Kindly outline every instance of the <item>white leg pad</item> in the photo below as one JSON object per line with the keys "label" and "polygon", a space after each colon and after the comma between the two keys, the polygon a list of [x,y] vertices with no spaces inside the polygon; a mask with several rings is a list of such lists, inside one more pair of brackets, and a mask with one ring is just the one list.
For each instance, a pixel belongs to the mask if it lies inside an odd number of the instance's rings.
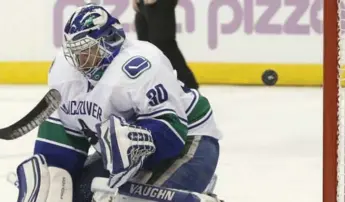
{"label": "white leg pad", "polygon": [[18,181],[19,192],[18,201],[23,202],[45,202],[49,192],[50,181],[48,168],[44,157],[40,155],[34,155],[34,156],[26,160],[19,165],[17,169]]}
{"label": "white leg pad", "polygon": [[[60,168],[54,167],[48,167],[45,159],[43,155],[35,155],[28,159],[19,165],[17,169],[17,182],[13,183],[18,186],[19,192],[18,201],[23,202],[72,202],[73,190],[72,178],[69,173],[65,170]],[[9,179],[10,181],[14,181],[13,179]]]}
{"label": "white leg pad", "polygon": [[50,179],[51,184],[50,185],[49,193],[47,198],[47,202],[72,202],[73,194],[73,186],[72,179],[69,173],[65,170],[60,168],[54,167],[48,167]]}

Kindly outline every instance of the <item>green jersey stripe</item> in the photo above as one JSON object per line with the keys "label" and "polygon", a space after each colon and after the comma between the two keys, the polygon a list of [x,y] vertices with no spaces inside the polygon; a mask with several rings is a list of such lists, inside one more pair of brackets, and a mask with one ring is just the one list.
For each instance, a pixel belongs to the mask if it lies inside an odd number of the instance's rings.
{"label": "green jersey stripe", "polygon": [[187,127],[187,122],[188,122],[187,120],[181,117],[177,116],[177,115],[176,111],[175,111],[171,109],[163,109],[156,111],[152,112],[149,114],[141,114],[137,115],[137,120],[150,118],[154,118],[159,117],[166,114],[171,114],[175,115],[180,119],[181,123],[185,124]]}
{"label": "green jersey stripe", "polygon": [[211,108],[210,104],[208,100],[208,99],[201,95],[200,95],[198,100],[194,107],[188,116],[188,125],[191,125],[196,122],[200,120],[205,117],[210,110]]}
{"label": "green jersey stripe", "polygon": [[71,135],[79,137],[84,137],[85,139],[85,136],[81,133],[83,132],[79,131],[69,128],[65,126],[64,127],[61,121],[58,121],[55,119],[56,120],[52,119],[47,119],[47,122],[53,123],[54,124],[63,126],[66,132],[67,133]]}
{"label": "green jersey stripe", "polygon": [[186,139],[188,131],[188,130],[187,126],[182,123],[176,114],[165,114],[158,117],[155,117],[155,119],[157,119],[161,121],[167,125],[177,136],[183,143]]}
{"label": "green jersey stripe", "polygon": [[38,138],[47,140],[55,142],[64,145],[68,147],[75,148],[75,150],[79,150],[87,153],[90,146],[90,145],[86,138],[85,137],[81,137],[68,134],[65,129],[62,125],[56,124],[46,121],[40,125],[38,132]]}

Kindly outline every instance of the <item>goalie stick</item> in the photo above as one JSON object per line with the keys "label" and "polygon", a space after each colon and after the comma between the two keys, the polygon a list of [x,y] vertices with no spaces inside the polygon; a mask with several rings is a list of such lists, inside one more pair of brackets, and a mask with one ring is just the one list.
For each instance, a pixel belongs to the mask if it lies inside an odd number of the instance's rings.
{"label": "goalie stick", "polygon": [[[94,198],[99,198],[104,200],[96,200],[94,201],[101,202],[105,202],[110,200],[108,196],[114,196],[119,195],[119,201],[131,201],[154,202],[154,201],[161,202],[221,202],[225,201],[218,199],[216,195],[214,194],[199,193],[183,190],[161,187],[159,187],[147,184],[142,184],[129,181],[125,183],[125,184],[118,188],[109,188],[108,183],[109,179],[102,177],[96,177],[92,180],[91,191],[97,196]],[[15,174],[11,174],[15,176],[8,176],[8,180],[10,183],[12,179],[16,179]],[[15,183],[12,182],[14,185],[18,181],[14,181]],[[124,200],[120,199],[124,197]]]}
{"label": "goalie stick", "polygon": [[38,104],[25,116],[21,119],[15,123],[5,128],[0,129],[0,139],[9,140],[16,139],[26,134],[35,128],[43,122],[59,107],[61,100],[61,96],[59,92],[55,89],[50,89]]}

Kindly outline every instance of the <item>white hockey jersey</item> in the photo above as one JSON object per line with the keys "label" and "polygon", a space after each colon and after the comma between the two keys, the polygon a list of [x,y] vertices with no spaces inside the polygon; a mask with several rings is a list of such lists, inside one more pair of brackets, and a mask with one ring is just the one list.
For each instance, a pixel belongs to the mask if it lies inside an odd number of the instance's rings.
{"label": "white hockey jersey", "polygon": [[[105,120],[112,114],[120,116],[129,121],[135,121],[149,119],[158,119],[171,129],[171,135],[175,135],[183,142],[187,135],[201,135],[210,136],[219,139],[221,135],[215,123],[210,105],[207,99],[201,95],[196,90],[183,87],[177,78],[169,61],[159,49],[149,43],[135,40],[125,40],[122,49],[105,71],[102,77],[93,88],[86,78],[66,61],[61,50],[57,55],[49,73],[48,82],[49,87],[57,89],[62,94],[62,102],[60,107],[57,111],[46,123],[41,126],[38,137],[38,141],[74,150],[80,153],[86,154],[88,149],[85,142],[85,138],[97,148],[97,141],[94,136],[96,130],[95,125]],[[62,126],[70,137],[64,139],[59,135],[54,136],[44,128]]]}

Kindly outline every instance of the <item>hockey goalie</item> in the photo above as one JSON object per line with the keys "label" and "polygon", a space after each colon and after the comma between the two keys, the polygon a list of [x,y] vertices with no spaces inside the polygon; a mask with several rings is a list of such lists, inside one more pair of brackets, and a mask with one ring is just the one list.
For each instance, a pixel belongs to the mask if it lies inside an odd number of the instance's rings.
{"label": "hockey goalie", "polygon": [[[39,128],[33,156],[25,160],[17,167],[16,174],[19,191],[18,202],[69,202],[138,201],[211,201],[219,201],[211,194],[215,183],[215,173],[219,156],[219,141],[221,135],[216,125],[208,100],[196,90],[186,88],[177,78],[169,61],[159,49],[147,42],[127,39],[119,20],[112,16],[101,6],[94,4],[88,4],[76,9],[64,27],[64,39],[63,46],[56,56],[48,75],[48,84],[51,89],[56,89],[60,92],[62,99],[60,107]],[[95,152],[90,152],[89,148],[94,148]]]}

